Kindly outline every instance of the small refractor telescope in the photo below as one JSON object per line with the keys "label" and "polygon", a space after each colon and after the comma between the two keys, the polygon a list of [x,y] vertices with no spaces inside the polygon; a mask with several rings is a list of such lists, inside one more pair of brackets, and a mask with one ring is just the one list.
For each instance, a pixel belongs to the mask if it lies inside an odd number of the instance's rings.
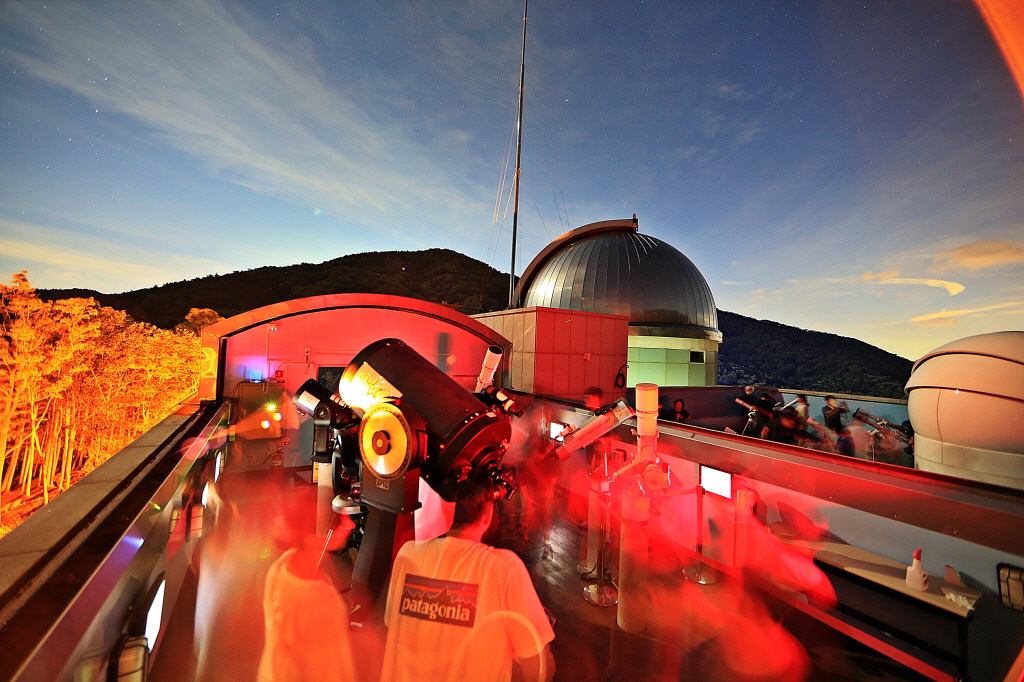
{"label": "small refractor telescope", "polygon": [[872,427],[878,431],[885,429],[891,431],[896,434],[905,439],[908,435],[903,426],[890,422],[884,418],[880,418],[862,409],[857,408],[852,417]]}

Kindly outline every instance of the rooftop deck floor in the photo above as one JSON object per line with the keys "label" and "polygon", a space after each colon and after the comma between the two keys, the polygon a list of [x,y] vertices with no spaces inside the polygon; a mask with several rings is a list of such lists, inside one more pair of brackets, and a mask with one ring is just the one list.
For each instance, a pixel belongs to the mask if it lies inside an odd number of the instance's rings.
{"label": "rooftop deck floor", "polygon": [[[736,595],[736,585],[724,578],[712,585],[687,584],[680,570],[663,571],[651,582],[659,587],[647,632],[637,635],[622,631],[616,624],[616,607],[597,607],[583,600],[585,581],[577,571],[584,532],[567,512],[565,491],[557,489],[551,530],[524,538],[513,514],[504,527],[500,544],[517,551],[527,565],[541,600],[554,616],[556,637],[551,647],[557,664],[556,681],[605,680],[699,680],[706,682],[749,680],[869,681],[922,680],[926,678],[753,588],[742,593],[748,606],[763,598],[752,610],[783,626],[806,651],[806,667],[783,664],[776,673],[770,673],[777,648],[766,645],[766,629],[780,636],[774,626],[758,627],[752,620],[749,632],[724,632],[711,614],[693,605],[703,598],[720,606]],[[268,567],[282,550],[273,543],[274,522],[289,499],[309,499],[316,489],[296,479],[280,476],[231,480],[227,475],[222,479],[221,494],[230,511],[219,519],[198,560],[203,570],[184,587],[155,659],[152,681],[255,680],[264,638],[262,605],[263,583]],[[370,626],[352,634],[357,667],[364,682],[377,679],[382,648],[382,628]],[[331,556],[326,566],[335,584],[343,589],[351,574],[352,552]]]}

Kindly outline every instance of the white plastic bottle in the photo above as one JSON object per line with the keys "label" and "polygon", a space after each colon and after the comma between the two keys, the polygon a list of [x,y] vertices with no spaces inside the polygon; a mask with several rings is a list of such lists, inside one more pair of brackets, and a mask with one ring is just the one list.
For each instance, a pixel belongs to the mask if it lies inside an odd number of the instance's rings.
{"label": "white plastic bottle", "polygon": [[928,575],[921,566],[922,549],[917,549],[913,554],[913,564],[907,568],[906,577],[906,583],[909,587],[925,592],[928,588]]}

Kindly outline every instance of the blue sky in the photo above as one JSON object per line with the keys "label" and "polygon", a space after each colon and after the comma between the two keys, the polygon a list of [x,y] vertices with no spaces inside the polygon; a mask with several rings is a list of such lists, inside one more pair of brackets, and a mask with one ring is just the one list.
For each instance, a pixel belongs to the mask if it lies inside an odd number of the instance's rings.
{"label": "blue sky", "polygon": [[[551,238],[587,222],[638,215],[641,231],[674,244],[702,270],[721,309],[861,339],[912,359],[947,341],[978,333],[1024,327],[1024,104],[978,12],[963,0],[583,2],[532,1],[528,46],[518,272]],[[511,211],[495,210],[495,199],[514,129],[523,7],[517,2],[327,1],[279,3],[178,0],[19,2],[0,3],[0,267],[8,273],[26,270],[39,288],[78,287],[114,292],[251,267],[322,261],[352,252],[449,247],[508,271]]]}

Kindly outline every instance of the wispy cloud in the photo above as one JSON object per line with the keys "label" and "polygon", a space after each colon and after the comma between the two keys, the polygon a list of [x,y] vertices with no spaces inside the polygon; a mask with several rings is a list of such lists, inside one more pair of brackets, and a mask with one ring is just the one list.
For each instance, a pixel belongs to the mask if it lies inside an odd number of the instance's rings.
{"label": "wispy cloud", "polygon": [[[135,2],[127,9],[105,13],[93,3],[62,2],[58,12],[35,4],[11,4],[4,10],[24,27],[36,27],[6,51],[19,66],[38,78],[88,99],[101,112],[113,110],[147,126],[149,143],[184,151],[235,184],[380,228],[411,229],[407,216],[418,211],[444,220],[468,211],[486,214],[486,205],[464,190],[465,178],[454,179],[425,145],[412,139],[404,124],[367,110],[320,68],[300,36],[282,53],[280,36],[235,5],[224,5],[214,0],[187,0],[180,2]],[[458,229],[458,220],[447,226]]]}
{"label": "wispy cloud", "polygon": [[949,327],[957,325],[959,321],[956,317],[941,316],[943,317],[938,317],[921,320],[913,323],[922,326],[932,326]]}
{"label": "wispy cloud", "polygon": [[980,308],[937,312],[911,318],[910,322],[920,325],[952,326],[958,322],[955,318],[968,315],[974,315],[988,311],[1024,305],[1024,301],[1018,301],[1016,302],[1006,302]]}
{"label": "wispy cloud", "polygon": [[895,270],[876,274],[869,271],[862,275],[862,280],[883,284],[902,284],[921,285],[946,289],[950,296],[956,295],[964,291],[965,287],[960,283],[936,279],[900,278],[896,276],[900,273]]}
{"label": "wispy cloud", "polygon": [[76,281],[79,288],[90,288],[107,293],[161,284],[180,279],[184,276],[198,276],[231,269],[221,263],[205,259],[145,250],[101,239],[71,234],[62,230],[15,221],[0,219],[0,232],[5,236],[0,242],[0,260],[16,264],[13,269],[29,271],[30,280],[36,280],[35,275],[45,274],[45,279],[52,281]]}
{"label": "wispy cloud", "polygon": [[936,271],[941,271],[952,268],[960,268],[972,270],[1014,263],[1024,262],[1024,246],[1014,242],[999,240],[981,240],[935,255]]}

